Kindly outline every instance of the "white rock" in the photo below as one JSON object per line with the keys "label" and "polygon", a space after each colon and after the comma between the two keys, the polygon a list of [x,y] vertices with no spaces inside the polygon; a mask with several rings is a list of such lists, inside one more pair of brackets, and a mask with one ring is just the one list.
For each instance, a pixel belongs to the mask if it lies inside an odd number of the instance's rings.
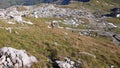
{"label": "white rock", "polygon": [[8,28],[4,28],[8,31],[10,32],[8,33],[12,33],[12,28],[10,27],[6,27]]}
{"label": "white rock", "polygon": [[29,56],[28,56],[24,50],[19,50],[17,53],[17,54],[22,61],[23,61],[23,65],[26,66],[30,66],[31,65],[31,61]]}
{"label": "white rock", "polygon": [[70,60],[69,58],[65,57],[65,61],[61,61],[57,60],[55,61],[58,65],[60,68],[78,68],[75,66],[75,62]]}
{"label": "white rock", "polygon": [[[36,58],[33,56],[28,56],[25,50],[19,50],[9,47],[3,47],[5,48],[1,48],[0,51],[0,52],[2,56],[0,59],[0,68],[2,67],[3,68],[7,68],[11,67],[14,68],[12,67],[17,68],[23,68],[28,67],[29,68],[32,64],[34,62],[38,62]],[[7,57],[7,58],[6,59],[6,57]],[[3,64],[4,64],[4,65],[3,66]]]}
{"label": "white rock", "polygon": [[11,21],[7,22],[9,24],[16,24],[13,22],[9,22]]}
{"label": "white rock", "polygon": [[14,20],[20,23],[24,21],[23,20],[21,16],[14,16]]}
{"label": "white rock", "polygon": [[33,23],[29,21],[27,21],[29,22],[25,21],[26,24],[28,24],[32,25]]}
{"label": "white rock", "polygon": [[54,20],[55,21],[51,21],[54,23],[58,23],[58,21]]}
{"label": "white rock", "polygon": [[4,63],[6,58],[5,57],[7,56],[3,55],[0,59],[0,64]]}
{"label": "white rock", "polygon": [[17,62],[15,66],[18,67],[22,67],[23,66],[21,58],[20,60],[19,57],[16,57],[16,60],[18,63]]}
{"label": "white rock", "polygon": [[113,65],[109,65],[109,68],[115,68],[115,66]]}
{"label": "white rock", "polygon": [[61,61],[56,61],[56,62],[60,68],[71,68],[71,65],[69,63]]}
{"label": "white rock", "polygon": [[65,60],[68,62],[72,61],[68,58],[66,57],[65,57]]}
{"label": "white rock", "polygon": [[120,14],[117,14],[116,17],[120,17]]}
{"label": "white rock", "polygon": [[8,64],[7,62],[8,66],[12,67],[13,65],[13,64],[10,59],[11,58],[7,58],[7,60]]}
{"label": "white rock", "polygon": [[18,68],[21,67],[21,65],[20,67],[18,63],[17,62],[14,66],[14,68]]}
{"label": "white rock", "polygon": [[107,23],[110,25],[116,28],[117,26],[112,23]]}
{"label": "white rock", "polygon": [[50,28],[52,27],[48,26],[46,27]]}
{"label": "white rock", "polygon": [[2,12],[0,12],[0,17],[5,17],[5,14]]}
{"label": "white rock", "polygon": [[33,56],[30,57],[31,62],[38,62],[38,60]]}
{"label": "white rock", "polygon": [[93,54],[91,54],[87,52],[81,52],[78,54],[82,54],[90,56],[94,58],[95,58],[97,57]]}
{"label": "white rock", "polygon": [[36,18],[38,18],[38,15],[37,14],[39,13],[35,12],[34,11],[33,16]]}

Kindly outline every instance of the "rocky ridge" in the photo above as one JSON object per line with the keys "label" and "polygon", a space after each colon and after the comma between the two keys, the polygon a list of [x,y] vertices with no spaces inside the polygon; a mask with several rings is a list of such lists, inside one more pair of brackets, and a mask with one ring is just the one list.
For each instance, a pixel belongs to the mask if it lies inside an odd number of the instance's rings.
{"label": "rocky ridge", "polygon": [[[89,11],[90,10],[84,8],[80,9],[63,8],[57,7],[55,6],[57,5],[47,4],[43,4],[39,6],[20,6],[26,9],[20,11],[18,10],[19,6],[15,6],[5,9],[1,9],[0,16],[1,16],[1,20],[5,21],[4,24],[16,25],[21,24],[19,25],[25,26],[27,25],[27,29],[31,31],[29,31],[31,34],[32,30],[33,29],[28,29],[31,27],[28,25],[32,25],[36,27],[35,29],[38,29],[38,34],[41,30],[40,29],[49,30],[51,30],[50,32],[54,31],[55,30],[60,28],[63,29],[68,30],[74,33],[78,33],[80,37],[85,36],[83,35],[94,37],[102,36],[111,37],[115,43],[119,44],[119,35],[117,35],[113,32],[109,30],[111,30],[115,28],[118,28],[119,26],[112,23],[108,22],[104,20],[107,17],[97,18]],[[63,68],[61,67],[65,68],[68,67],[79,68],[79,67],[75,65],[80,65],[75,62],[78,60],[72,61],[72,59],[66,58],[65,59],[65,61],[59,60],[53,61],[51,62],[57,64],[58,67]],[[39,21],[40,18],[55,18],[53,21],[53,19],[49,21],[42,23],[45,24],[47,23],[48,27],[49,28],[45,29],[47,26],[45,26],[41,28],[40,27],[38,28],[35,26],[37,22],[37,26],[41,26],[42,25],[38,25]],[[21,27],[7,27],[1,26],[0,28],[4,29],[8,31],[9,31],[9,33],[13,34],[12,31],[14,29],[20,29],[25,30],[26,27],[25,28]],[[98,58],[96,55],[86,52],[80,52],[79,55],[86,55],[91,57],[95,59]],[[55,40],[55,41],[52,42],[52,48],[61,46],[59,42]],[[64,41],[65,41],[70,39],[70,35],[67,33],[65,33],[65,37]],[[34,43],[37,48],[40,44],[38,44],[40,43],[33,40],[32,41],[28,41],[28,42],[32,42],[32,44]],[[44,44],[50,47],[49,43],[45,43],[47,42],[45,41],[41,43],[43,43]],[[39,20],[37,21],[32,22],[31,22],[30,18],[37,20]],[[79,29],[79,26],[83,27],[87,27],[84,29]],[[76,41],[75,44],[75,46],[79,45],[79,42]],[[68,27],[64,27],[60,25],[61,23],[67,26]],[[19,36],[20,36],[18,32],[15,31],[15,34]],[[110,67],[114,67],[114,65],[110,64]],[[97,45],[96,41],[92,44]],[[22,37],[26,37],[28,35],[23,35]],[[103,44],[102,45],[107,46],[109,45],[105,44],[101,43]],[[37,30],[33,31],[35,33],[37,33]],[[70,47],[69,49],[65,49],[67,50],[71,49]],[[59,20],[55,19],[58,18],[59,18]],[[84,41],[82,40],[78,38],[79,40]],[[45,48],[47,50],[47,49],[49,47]],[[53,52],[54,54],[54,50],[53,48]],[[96,50],[98,49],[94,49],[92,50]],[[41,37],[41,33],[40,36],[38,37]],[[112,45],[111,48],[113,48]],[[8,62],[7,65],[9,65]],[[28,38],[31,39],[33,38]],[[27,40],[22,40],[25,41]],[[88,42],[91,43],[93,42]],[[86,21],[87,19],[87,23]],[[49,35],[49,31],[48,32]],[[19,38],[21,39],[23,38]],[[54,57],[53,55],[52,57]],[[67,56],[63,56],[65,57]],[[81,62],[80,60],[79,62]],[[29,65],[28,63],[27,65]],[[32,35],[33,37],[33,34]],[[49,48],[48,50],[49,51]]]}
{"label": "rocky ridge", "polygon": [[[33,23],[29,21],[25,21],[23,18],[23,17],[27,17],[42,18],[58,18],[63,19],[58,21],[56,20],[55,20],[52,22],[57,21],[55,22],[59,24],[58,25],[61,23],[65,25],[70,25],[77,28],[79,26],[85,27],[88,29],[83,30],[76,29],[72,28],[73,31],[77,31],[78,30],[78,32],[82,32],[80,33],[88,35],[93,36],[91,35],[90,34],[92,30],[94,32],[98,34],[99,35],[110,36],[112,38],[113,35],[117,33],[112,32],[112,35],[111,34],[110,35],[111,31],[108,30],[110,29],[119,28],[119,26],[113,24],[113,23],[105,21],[106,17],[102,17],[98,18],[94,16],[94,14],[90,12],[91,11],[82,7],[81,9],[77,9],[65,8],[56,7],[56,5],[50,4],[42,4],[37,6],[36,5],[34,6],[20,6],[25,9],[22,10],[20,11],[17,9],[21,7],[19,6],[15,6],[5,9],[1,9],[0,13],[0,17],[1,19],[5,19],[6,20],[8,24],[15,24],[17,21],[17,23],[26,24],[30,24],[32,25]],[[51,22],[47,23],[50,24],[51,24]],[[64,27],[60,27],[60,26],[58,27],[62,28]],[[90,30],[91,30],[90,32],[89,30]],[[9,19],[11,20],[8,20]],[[67,30],[67,27],[66,28]]]}

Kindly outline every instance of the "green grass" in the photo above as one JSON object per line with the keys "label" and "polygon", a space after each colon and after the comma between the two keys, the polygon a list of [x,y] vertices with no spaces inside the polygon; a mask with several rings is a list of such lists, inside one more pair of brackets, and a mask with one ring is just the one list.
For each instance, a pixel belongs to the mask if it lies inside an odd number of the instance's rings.
{"label": "green grass", "polygon": [[[120,66],[120,57],[119,59],[120,51],[120,47],[112,43],[109,38],[103,37],[94,38],[83,36],[78,36],[78,34],[77,33],[73,33],[64,29],[57,29],[59,28],[51,29],[47,28],[47,27],[49,24],[44,23],[46,22],[50,22],[54,20],[63,20],[60,18],[37,18],[39,19],[31,18],[23,18],[26,20],[30,21],[34,23],[33,25],[29,25],[25,24],[25,25],[18,24],[12,25],[4,23],[7,21],[0,20],[0,26],[5,27],[27,27],[27,29],[17,30],[19,29],[14,29],[13,28],[12,33],[10,33],[4,29],[0,29],[0,47],[4,47],[7,46],[19,49],[23,49],[27,51],[28,53],[29,54],[34,55],[39,61],[39,62],[33,65],[32,68],[45,68],[47,64],[49,67],[50,68],[52,65],[48,62],[48,58],[54,59],[58,58],[62,60],[63,60],[64,57],[70,57],[71,59],[77,61],[75,60],[81,59],[82,63],[82,68],[100,68],[105,67],[103,68],[108,68],[108,65],[112,65],[111,64],[115,66],[115,68],[119,68]],[[119,6],[119,5],[112,2],[111,1],[117,2],[118,4],[119,0],[99,0],[100,2],[100,4],[97,3],[96,0],[91,0],[91,1],[87,3],[76,2],[70,3],[72,4],[61,6],[65,8],[69,8],[76,9],[74,8],[80,9],[84,6],[86,9],[90,9],[92,12],[96,12],[98,11],[106,13],[108,13],[111,8]],[[112,22],[116,24],[119,24],[120,20],[119,18],[111,18],[107,19],[108,22]],[[96,58],[94,58],[88,55],[82,54],[78,54],[81,52],[87,52],[92,54],[96,56]],[[60,26],[67,27],[69,27],[76,28],[70,25],[67,25],[60,23]],[[87,29],[87,27],[79,25],[77,28],[82,29]],[[107,3],[112,5],[114,6],[105,6],[104,3]],[[86,22],[87,25],[89,21],[85,19],[82,19],[82,21]],[[120,30],[120,29],[115,29],[119,34]],[[24,8],[19,8],[19,10],[24,10]],[[19,32],[17,33],[19,34],[15,34],[15,31]],[[55,41],[58,45],[54,45]],[[67,33],[68,33],[68,35],[64,34]]]}
{"label": "green grass", "polygon": [[106,21],[110,22],[114,24],[120,24],[120,18],[106,18]]}
{"label": "green grass", "polygon": [[[30,28],[21,30],[14,29],[13,28],[12,33],[10,33],[7,31],[3,29],[0,29],[0,47],[8,46],[13,47],[19,49],[24,49],[30,54],[35,56],[40,62],[37,63],[32,66],[32,68],[45,68],[47,64],[48,65],[51,66],[51,65],[48,61],[48,57],[53,59],[58,58],[62,59],[61,60],[65,57],[69,57],[73,59],[74,60],[81,59],[83,63],[82,66],[82,67],[87,68],[92,68],[96,66],[98,68],[104,67],[107,68],[109,64],[112,64],[116,66],[117,67],[119,67],[120,61],[119,57],[120,51],[119,47],[115,45],[109,41],[104,39],[94,39],[89,37],[83,36],[78,36],[78,34],[74,33],[72,33],[63,29],[51,29],[47,28],[48,24],[45,24],[46,21],[50,21],[54,19],[50,18],[43,18],[37,19],[31,18],[27,18],[28,21],[28,19],[34,23],[33,25],[23,25],[21,26],[26,26]],[[94,58],[88,55],[83,55],[85,54],[80,55],[79,52],[87,52],[96,55],[96,58]],[[66,40],[65,36],[66,37],[65,33],[67,32],[68,33],[68,37]],[[55,43],[53,42],[57,42],[58,44],[57,46],[53,44]],[[15,34],[14,31],[16,31],[20,34]],[[3,26],[6,26],[5,23],[4,25],[0,24]],[[18,25],[15,25],[11,27],[14,27]],[[9,26],[11,25],[6,24]]]}
{"label": "green grass", "polygon": [[118,34],[120,34],[120,28],[115,28],[113,31]]}

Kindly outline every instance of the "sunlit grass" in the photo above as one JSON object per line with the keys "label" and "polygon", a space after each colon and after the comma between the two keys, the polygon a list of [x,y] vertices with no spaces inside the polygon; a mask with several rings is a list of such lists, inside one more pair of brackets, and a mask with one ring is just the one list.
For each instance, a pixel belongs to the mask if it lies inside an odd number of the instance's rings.
{"label": "sunlit grass", "polygon": [[[31,18],[26,18],[26,20],[29,20],[35,24],[32,25],[21,25],[25,27],[27,26],[28,28],[29,29],[24,29],[20,30],[14,29],[13,28],[12,33],[10,33],[4,29],[0,29],[0,47],[9,46],[9,47],[13,47],[18,49],[22,49],[26,50],[29,54],[34,55],[40,62],[37,63],[32,66],[32,68],[45,68],[47,64],[48,65],[51,66],[50,62],[49,64],[48,62],[48,58],[52,58],[53,59],[58,58],[63,59],[63,57],[70,57],[75,60],[80,59],[82,59],[83,63],[83,65],[82,66],[86,68],[89,67],[91,68],[95,66],[96,64],[96,67],[100,68],[104,66],[105,67],[107,67],[107,65],[112,64],[118,67],[120,63],[119,54],[120,54],[120,50],[118,46],[105,39],[94,39],[90,37],[82,36],[78,36],[78,34],[77,33],[73,33],[68,31],[64,29],[54,28],[54,29],[46,27],[50,24],[46,24],[45,22],[47,21],[51,21],[55,19],[56,18],[37,18],[39,19]],[[94,58],[88,55],[82,55],[78,53],[80,52],[87,52],[96,55],[96,58]],[[4,27],[5,25],[9,26],[11,25],[5,24],[3,26],[2,22],[0,25]],[[15,34],[14,31],[17,31],[18,33],[19,34]],[[17,24],[13,26],[10,27],[14,27],[18,26]],[[53,44],[56,42],[58,45]],[[68,33],[68,35],[64,34],[67,33]]]}

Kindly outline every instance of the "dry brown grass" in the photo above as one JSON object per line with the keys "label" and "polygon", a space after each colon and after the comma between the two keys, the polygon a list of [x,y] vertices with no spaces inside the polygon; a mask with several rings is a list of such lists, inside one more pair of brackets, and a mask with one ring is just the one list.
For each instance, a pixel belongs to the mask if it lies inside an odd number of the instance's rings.
{"label": "dry brown grass", "polygon": [[[22,25],[30,28],[22,30],[18,30],[14,29],[13,31],[16,31],[20,34],[16,35],[14,32],[12,33],[11,34],[3,29],[0,29],[0,38],[1,38],[0,42],[1,46],[0,47],[7,46],[13,47],[19,49],[23,49],[27,50],[28,53],[33,55],[36,56],[39,61],[39,62],[33,65],[32,68],[45,68],[47,64],[50,66],[52,65],[49,63],[48,62],[48,57],[52,57],[53,59],[58,58],[62,60],[63,60],[63,57],[71,57],[73,60],[82,59],[84,68],[88,68],[88,67],[92,68],[96,65],[97,68],[100,68],[104,66],[104,67],[108,67],[109,64],[112,64],[116,66],[117,67],[119,67],[120,63],[119,54],[120,54],[120,50],[118,46],[109,41],[105,39],[93,38],[85,36],[78,36],[78,34],[76,33],[71,32],[64,29],[57,29],[59,28],[49,29],[47,26],[49,25],[44,23],[46,22],[44,21],[50,21],[53,19],[48,19],[40,18],[42,19],[27,18],[30,20],[35,24],[31,25]],[[94,58],[90,56],[84,55],[82,55],[78,54],[81,52],[86,52],[90,53],[97,56]],[[58,44],[59,45],[54,45],[54,42],[57,42]],[[68,35],[64,34],[67,33],[68,33]],[[8,24],[7,26],[9,26]]]}

